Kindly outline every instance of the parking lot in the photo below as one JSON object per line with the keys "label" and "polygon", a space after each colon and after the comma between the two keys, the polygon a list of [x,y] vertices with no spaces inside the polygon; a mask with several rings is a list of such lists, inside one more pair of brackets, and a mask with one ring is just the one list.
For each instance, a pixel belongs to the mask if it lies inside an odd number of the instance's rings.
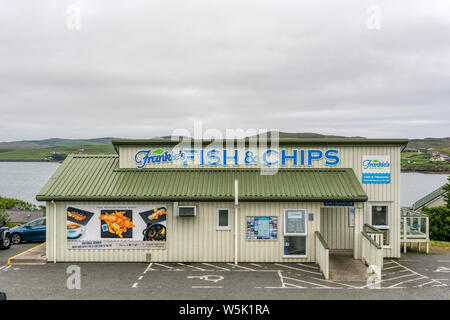
{"label": "parking lot", "polygon": [[[450,255],[407,254],[400,259],[385,259],[382,280],[379,289],[369,289],[366,281],[341,281],[325,280],[317,265],[306,263],[244,263],[236,265],[228,263],[63,263],[29,266],[0,264],[0,291],[6,292],[9,299],[450,299],[449,281],[450,275]],[[68,289],[67,282],[71,275],[67,273],[68,267],[74,265],[80,268],[80,289]],[[0,258],[3,264],[5,251],[1,251]]]}

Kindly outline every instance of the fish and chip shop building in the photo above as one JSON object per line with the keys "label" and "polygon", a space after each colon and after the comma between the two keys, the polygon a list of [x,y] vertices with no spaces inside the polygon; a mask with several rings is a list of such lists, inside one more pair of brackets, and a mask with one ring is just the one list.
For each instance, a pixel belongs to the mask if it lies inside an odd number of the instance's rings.
{"label": "fish and chip shop building", "polygon": [[405,139],[319,139],[279,139],[275,148],[270,141],[255,147],[247,140],[200,141],[180,142],[167,139],[154,140],[113,140],[117,155],[71,155],[64,161],[37,196],[37,200],[47,202],[47,261],[63,262],[317,262],[327,277],[329,250],[352,250],[354,259],[361,259],[369,265],[382,265],[383,257],[400,257],[400,153],[407,143]]}

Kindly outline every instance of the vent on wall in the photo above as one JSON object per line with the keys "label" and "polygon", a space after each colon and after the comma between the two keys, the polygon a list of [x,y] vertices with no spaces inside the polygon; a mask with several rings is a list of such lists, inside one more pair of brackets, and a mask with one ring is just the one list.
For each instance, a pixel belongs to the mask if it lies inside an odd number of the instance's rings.
{"label": "vent on wall", "polygon": [[183,217],[192,217],[196,216],[196,206],[178,206],[178,216]]}

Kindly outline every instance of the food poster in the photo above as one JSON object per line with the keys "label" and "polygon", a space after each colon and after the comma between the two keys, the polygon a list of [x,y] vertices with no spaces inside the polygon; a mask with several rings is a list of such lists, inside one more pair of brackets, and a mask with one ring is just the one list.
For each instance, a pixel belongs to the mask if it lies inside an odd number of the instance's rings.
{"label": "food poster", "polygon": [[277,240],[278,232],[278,216],[246,216],[246,240]]}
{"label": "food poster", "polygon": [[166,249],[167,223],[167,210],[166,205],[131,205],[127,206],[123,205],[109,205],[105,206],[97,205],[69,205],[66,210],[67,222],[67,243],[69,249]]}

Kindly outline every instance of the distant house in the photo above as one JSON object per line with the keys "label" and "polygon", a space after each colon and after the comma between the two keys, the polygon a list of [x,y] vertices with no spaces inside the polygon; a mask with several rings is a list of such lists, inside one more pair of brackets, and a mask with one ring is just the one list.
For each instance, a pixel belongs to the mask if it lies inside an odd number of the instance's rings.
{"label": "distant house", "polygon": [[418,149],[414,148],[406,148],[402,151],[404,152],[417,153],[420,151]]}
{"label": "distant house", "polygon": [[425,196],[420,199],[413,204],[412,209],[416,211],[420,211],[423,207],[433,207],[444,206],[445,204],[444,196],[447,192],[448,191],[444,190],[444,186],[442,186]]}
{"label": "distant house", "polygon": [[429,160],[431,162],[442,162],[447,160],[443,157],[445,156],[438,155],[434,155],[436,156],[432,156]]}
{"label": "distant house", "polygon": [[39,218],[43,216],[43,211],[37,211],[17,210],[7,210],[8,215],[9,213],[10,219],[11,217],[10,222],[28,222],[35,219]]}

